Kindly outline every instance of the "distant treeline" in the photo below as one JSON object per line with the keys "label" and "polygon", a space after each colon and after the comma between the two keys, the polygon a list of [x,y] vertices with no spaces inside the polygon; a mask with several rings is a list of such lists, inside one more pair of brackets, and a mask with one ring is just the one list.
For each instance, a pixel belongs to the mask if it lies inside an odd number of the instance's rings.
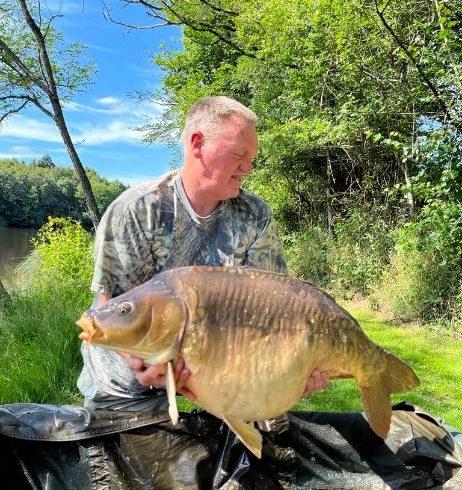
{"label": "distant treeline", "polygon": [[[56,166],[48,155],[29,164],[15,159],[0,159],[0,224],[6,226],[39,228],[47,221],[48,216],[61,217],[67,216],[80,221],[86,226],[91,226],[84,200],[83,193],[74,171],[70,168]],[[110,181],[97,174],[94,170],[87,167],[86,171],[91,183],[100,211],[104,212],[107,207],[126,187],[122,183],[115,181]]]}

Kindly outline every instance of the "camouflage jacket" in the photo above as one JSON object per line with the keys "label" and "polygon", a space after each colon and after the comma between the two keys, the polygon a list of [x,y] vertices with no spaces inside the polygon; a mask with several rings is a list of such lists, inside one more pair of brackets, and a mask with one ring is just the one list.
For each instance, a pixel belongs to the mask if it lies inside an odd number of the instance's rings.
{"label": "camouflage jacket", "polygon": [[[200,217],[192,208],[187,198],[177,171],[167,174],[154,181],[139,184],[122,193],[106,211],[97,230],[95,245],[95,266],[92,290],[116,296],[150,279],[156,274],[168,269],[190,265],[218,265],[222,266],[247,265],[276,272],[286,273],[287,269],[281,243],[268,207],[262,200],[246,190],[241,190],[239,196],[222,202],[208,217]],[[84,366],[78,385],[88,402],[104,401],[108,396],[125,398],[132,403],[138,397],[148,395],[147,388],[139,385],[123,359],[116,353],[95,347],[89,349],[83,346]]]}

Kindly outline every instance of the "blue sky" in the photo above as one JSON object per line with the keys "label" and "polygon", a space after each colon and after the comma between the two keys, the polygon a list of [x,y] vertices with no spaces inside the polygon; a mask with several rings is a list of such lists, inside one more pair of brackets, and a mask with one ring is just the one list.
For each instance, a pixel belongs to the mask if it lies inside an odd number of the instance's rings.
{"label": "blue sky", "polygon": [[[103,2],[99,0],[42,0],[53,13],[59,11],[62,15],[55,24],[63,34],[66,42],[80,41],[87,46],[85,57],[95,62],[98,69],[91,83],[83,94],[78,94],[64,108],[66,120],[83,163],[107,178],[121,180],[128,184],[158,176],[168,170],[174,157],[171,150],[161,144],[147,145],[139,141],[141,133],[135,129],[142,125],[150,118],[158,117],[162,107],[150,102],[138,103],[130,94],[134,91],[152,91],[161,86],[162,72],[152,61],[153,56],[161,50],[161,43],[170,49],[181,49],[181,32],[173,26],[146,30],[131,30],[106,20],[103,15]],[[51,121],[37,109],[31,108],[6,120],[0,129],[0,158],[13,156],[27,162],[48,153],[57,164],[70,165],[70,161],[57,129]],[[109,8],[114,19],[122,19],[129,24],[146,25],[151,22],[139,5],[122,8],[120,0],[109,0],[105,2]]]}

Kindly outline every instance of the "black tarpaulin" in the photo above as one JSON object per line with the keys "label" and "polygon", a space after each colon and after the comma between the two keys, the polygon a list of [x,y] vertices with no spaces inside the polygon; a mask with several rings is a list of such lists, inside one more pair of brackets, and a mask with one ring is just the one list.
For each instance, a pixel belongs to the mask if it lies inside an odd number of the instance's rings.
{"label": "black tarpaulin", "polygon": [[441,427],[433,417],[412,406],[404,403],[394,407],[390,436],[384,441],[374,434],[360,413],[290,412],[286,424],[276,424],[274,430],[264,434],[263,458],[259,460],[249,453],[223,422],[204,412],[181,414],[180,423],[173,428],[165,412],[148,413],[144,412],[92,411],[80,407],[27,404],[0,405],[0,473],[1,489],[41,488],[46,489],[212,489],[361,489],[372,488],[415,489],[438,488],[462,489],[462,450],[451,433]]}

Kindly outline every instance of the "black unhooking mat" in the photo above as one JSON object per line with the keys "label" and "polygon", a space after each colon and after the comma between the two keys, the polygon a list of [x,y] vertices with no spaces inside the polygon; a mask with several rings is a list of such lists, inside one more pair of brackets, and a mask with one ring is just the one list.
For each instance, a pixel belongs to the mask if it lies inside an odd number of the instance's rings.
{"label": "black unhooking mat", "polygon": [[276,424],[272,431],[264,433],[263,458],[259,460],[249,453],[224,423],[205,412],[182,414],[180,423],[173,428],[165,412],[148,413],[138,412],[90,411],[80,407],[27,404],[0,405],[0,489],[36,488],[41,489],[213,489],[362,489],[371,488],[416,489],[441,488],[462,489],[462,448],[456,442],[457,433],[442,428],[432,416],[411,405],[403,403],[394,407],[391,431],[385,442],[374,434],[360,413],[290,412],[286,423]]}

